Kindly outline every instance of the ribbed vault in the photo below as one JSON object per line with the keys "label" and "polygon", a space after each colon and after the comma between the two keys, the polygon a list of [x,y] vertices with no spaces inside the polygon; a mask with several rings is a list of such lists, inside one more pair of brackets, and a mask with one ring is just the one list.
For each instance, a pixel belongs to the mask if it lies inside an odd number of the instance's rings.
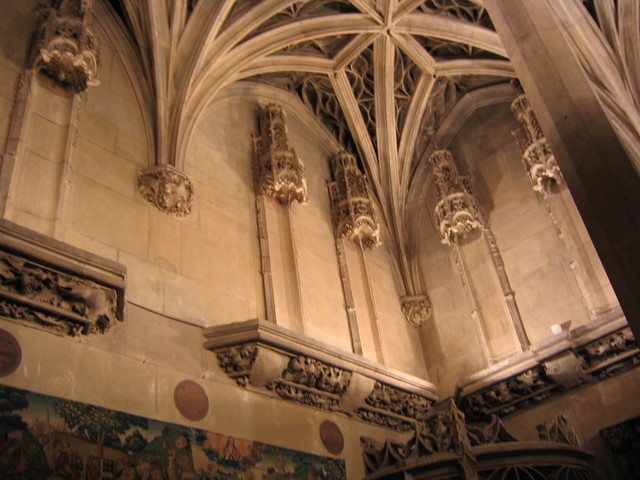
{"label": "ribbed vault", "polygon": [[155,117],[156,163],[182,167],[188,139],[201,112],[225,86],[246,79],[265,81],[294,93],[333,131],[343,148],[357,155],[367,176],[380,214],[387,228],[383,239],[394,261],[400,295],[423,295],[411,245],[416,245],[407,232],[416,232],[405,210],[410,193],[427,187],[415,181],[415,173],[429,147],[430,141],[449,111],[468,92],[506,80],[514,74],[481,0],[212,0],[110,0],[128,27],[146,74]]}

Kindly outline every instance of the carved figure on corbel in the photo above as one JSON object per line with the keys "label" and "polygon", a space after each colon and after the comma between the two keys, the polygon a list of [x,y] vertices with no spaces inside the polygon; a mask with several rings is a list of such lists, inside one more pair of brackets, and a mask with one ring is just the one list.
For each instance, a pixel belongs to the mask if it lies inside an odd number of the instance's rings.
{"label": "carved figure on corbel", "polygon": [[137,182],[138,190],[146,201],[160,210],[165,213],[175,217],[185,217],[191,213],[194,191],[193,185],[189,177],[175,168],[169,165],[163,165],[143,171],[139,177]]}
{"label": "carved figure on corbel", "polygon": [[288,205],[295,201],[305,204],[308,200],[304,165],[289,141],[284,112],[281,106],[271,103],[259,112],[259,124],[260,134],[253,137],[254,151],[254,174],[257,192],[276,198],[280,203]]}
{"label": "carved figure on corbel", "polygon": [[97,76],[99,64],[99,52],[97,39],[92,30],[91,21],[92,0],[49,0],[39,11],[40,23],[35,36],[32,48],[31,61],[32,68],[45,74],[62,87],[75,93],[82,93],[87,87],[98,83]]}
{"label": "carved figure on corbel", "polygon": [[511,104],[511,108],[518,122],[519,126],[515,133],[517,142],[522,152],[522,160],[526,171],[533,185],[534,190],[542,192],[550,182],[562,183],[562,174],[535,114],[519,82],[515,79],[512,83],[517,95]]}
{"label": "carved figure on corbel", "polygon": [[429,298],[425,295],[412,295],[410,296],[404,296],[400,298],[400,306],[405,318],[409,324],[415,327],[420,327],[430,316],[432,312],[432,305]]}
{"label": "carved figure on corbel", "polygon": [[450,151],[443,149],[437,149],[428,157],[433,170],[438,202],[435,208],[435,214],[442,240],[446,244],[452,244],[460,237],[464,237],[485,224],[482,213],[476,196],[472,192],[469,178],[459,175]]}
{"label": "carved figure on corbel", "polygon": [[329,192],[332,208],[332,215],[335,232],[338,238],[347,238],[361,245],[368,250],[380,245],[380,231],[378,221],[373,206],[365,175],[361,173],[357,165],[355,156],[346,152],[340,152],[332,158],[331,163],[334,181],[328,183]]}
{"label": "carved figure on corbel", "polygon": [[75,336],[81,334],[104,333],[121,319],[118,312],[118,295],[115,289],[104,286],[90,280],[58,271],[19,256],[0,251],[0,315],[13,319],[27,322],[51,332]]}

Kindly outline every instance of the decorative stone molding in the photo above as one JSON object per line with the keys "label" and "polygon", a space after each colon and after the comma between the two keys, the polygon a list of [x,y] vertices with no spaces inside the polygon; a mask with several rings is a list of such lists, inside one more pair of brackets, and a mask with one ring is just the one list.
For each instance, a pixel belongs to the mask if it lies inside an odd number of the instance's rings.
{"label": "decorative stone molding", "polygon": [[99,55],[97,39],[91,28],[91,18],[92,0],[49,0],[47,4],[40,9],[41,22],[37,31],[32,49],[32,67],[52,78],[54,82],[62,87],[75,93],[79,93],[85,91],[89,85],[96,85],[99,62]]}
{"label": "decorative stone molding", "polygon": [[163,212],[175,217],[185,217],[191,213],[194,190],[193,184],[188,176],[170,165],[164,165],[145,170],[138,178],[137,186],[139,191],[145,200]]}
{"label": "decorative stone molding", "polygon": [[340,152],[333,157],[331,163],[334,181],[328,183],[329,195],[332,207],[332,215],[335,232],[338,238],[346,238],[360,244],[365,248],[370,249],[380,244],[380,229],[373,206],[365,175],[361,173],[357,165],[355,156],[346,152]]}
{"label": "decorative stone molding", "polygon": [[432,167],[437,192],[438,202],[435,208],[435,213],[443,243],[450,244],[454,243],[458,237],[465,236],[484,225],[483,217],[477,199],[471,190],[470,183],[468,179],[458,174],[451,152],[444,149],[436,149],[429,157],[429,161]]}
{"label": "decorative stone molding", "polygon": [[263,194],[268,195],[287,205],[295,200],[301,203],[307,203],[307,189],[304,166],[294,149],[290,144],[283,108],[273,102],[260,111],[259,122],[260,134],[253,137],[255,158],[254,171],[257,191]]}
{"label": "decorative stone molding", "polygon": [[334,348],[265,321],[255,319],[249,321],[207,328],[204,332],[205,340],[204,347],[216,353],[220,366],[225,373],[243,387],[316,408],[343,413],[373,424],[398,431],[405,431],[414,428],[416,422],[426,418],[436,398],[433,384],[409,375],[387,370],[382,366],[350,353],[338,351]]}
{"label": "decorative stone molding", "polygon": [[413,437],[406,442],[387,440],[381,444],[369,437],[360,437],[367,479],[422,478],[472,479],[483,478],[532,478],[541,479],[574,478],[591,478],[588,463],[592,456],[574,446],[561,441],[520,442],[507,432],[499,418],[495,414],[487,424],[472,424],[465,420],[464,415],[450,398],[444,402],[435,406],[427,419],[417,424]]}
{"label": "decorative stone molding", "polygon": [[432,305],[429,298],[425,295],[414,295],[412,296],[404,296],[400,298],[400,303],[401,309],[408,323],[415,327],[420,327],[430,316],[432,312]]}
{"label": "decorative stone molding", "polygon": [[548,183],[552,181],[558,184],[562,182],[562,174],[549,145],[530,104],[519,82],[515,79],[512,83],[518,95],[511,104],[511,108],[520,126],[515,132],[518,143],[522,151],[522,160],[529,177],[533,184],[536,191],[542,191]]}
{"label": "decorative stone molding", "polygon": [[469,418],[482,418],[488,415],[496,414],[502,417],[525,409],[584,384],[597,382],[640,365],[640,349],[623,317],[618,319],[579,333],[567,332],[559,334],[552,343],[542,346],[532,346],[531,351],[523,354],[519,361],[515,361],[508,365],[482,371],[470,378],[468,382],[459,388],[459,404]]}
{"label": "decorative stone molding", "polygon": [[124,267],[0,219],[0,317],[30,325],[53,333],[72,336],[104,333],[124,319],[124,288],[125,272]]}
{"label": "decorative stone molding", "polygon": [[549,441],[568,444],[580,447],[578,438],[573,427],[566,417],[562,415],[558,415],[543,423],[536,426],[540,440],[543,441]]}

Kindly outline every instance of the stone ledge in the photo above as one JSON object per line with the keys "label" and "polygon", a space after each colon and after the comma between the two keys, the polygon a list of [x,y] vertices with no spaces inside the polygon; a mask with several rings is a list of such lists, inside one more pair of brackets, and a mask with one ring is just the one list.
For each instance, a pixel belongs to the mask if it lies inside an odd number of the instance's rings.
{"label": "stone ledge", "polygon": [[478,418],[494,414],[505,416],[529,408],[538,403],[585,384],[597,382],[640,365],[640,350],[624,317],[619,313],[596,325],[583,327],[556,335],[548,341],[513,359],[474,374],[458,387],[458,403],[469,418]]}
{"label": "stone ledge", "polygon": [[206,328],[203,333],[205,338],[204,347],[216,353],[221,366],[232,379],[245,388],[256,388],[288,400],[324,409],[341,412],[380,426],[397,430],[407,430],[413,428],[414,423],[425,417],[436,400],[436,387],[428,381],[387,368],[348,352],[338,350],[326,344],[262,320],[253,319],[248,321]]}
{"label": "stone ledge", "polygon": [[106,332],[112,326],[124,320],[126,269],[123,265],[87,252],[5,220],[0,220],[0,317],[19,322],[58,334],[74,335]]}

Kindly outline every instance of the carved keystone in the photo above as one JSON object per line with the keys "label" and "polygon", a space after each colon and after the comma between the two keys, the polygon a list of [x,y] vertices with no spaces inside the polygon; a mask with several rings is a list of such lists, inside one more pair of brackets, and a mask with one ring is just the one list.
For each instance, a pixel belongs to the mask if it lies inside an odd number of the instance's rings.
{"label": "carved keystone", "polygon": [[164,213],[177,217],[185,217],[191,213],[194,189],[192,182],[187,175],[169,165],[164,165],[146,170],[138,177],[138,189],[144,199]]}

